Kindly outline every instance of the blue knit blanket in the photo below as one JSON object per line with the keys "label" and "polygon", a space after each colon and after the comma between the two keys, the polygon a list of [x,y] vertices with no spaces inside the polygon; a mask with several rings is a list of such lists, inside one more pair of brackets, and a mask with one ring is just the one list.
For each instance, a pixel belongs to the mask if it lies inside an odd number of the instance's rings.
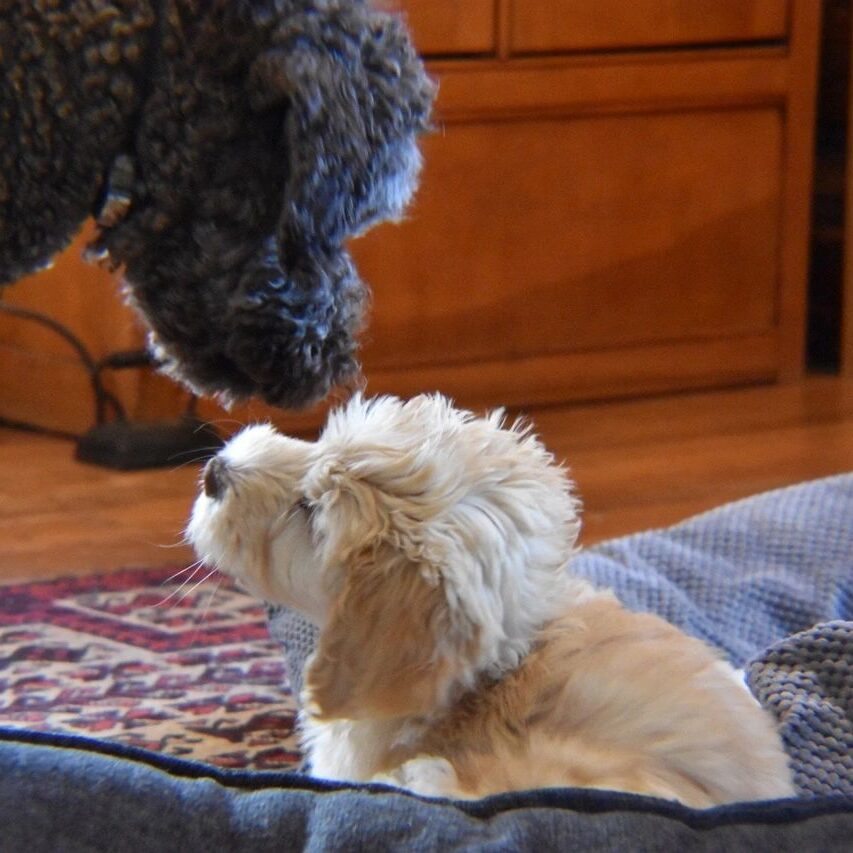
{"label": "blue knit blanket", "polygon": [[802,796],[842,794],[853,798],[853,621],[837,621],[821,624],[776,643],[754,660],[748,667],[748,684],[759,701],[776,716],[794,774],[795,783]]}
{"label": "blue knit blanket", "polygon": [[[841,793],[853,796],[853,570],[853,473],[781,489],[724,506],[664,530],[649,531],[609,541],[579,554],[572,564],[572,572],[600,586],[612,588],[629,609],[653,612],[719,649],[736,667],[747,667],[749,686],[760,702],[777,717],[801,796]],[[296,693],[300,689],[303,664],[317,639],[314,629],[295,613],[281,609],[271,612],[270,631],[283,643]]]}

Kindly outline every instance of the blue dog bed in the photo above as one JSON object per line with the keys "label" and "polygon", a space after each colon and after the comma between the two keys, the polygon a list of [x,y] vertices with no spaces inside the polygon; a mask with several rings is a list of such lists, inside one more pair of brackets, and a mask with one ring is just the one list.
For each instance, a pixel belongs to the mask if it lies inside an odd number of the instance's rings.
{"label": "blue dog bed", "polygon": [[[629,607],[655,612],[722,650],[735,665],[746,667],[753,692],[777,716],[801,797],[768,803],[745,803],[698,812],[666,801],[613,792],[569,789],[514,793],[467,803],[428,800],[382,787],[330,784],[296,774],[234,772],[87,739],[0,729],[0,848],[14,850],[325,850],[504,850],[539,849],[688,850],[849,850],[853,823],[853,475],[845,475],[776,491],[717,509],[666,530],[647,532],[607,542],[578,556],[572,568],[597,583],[615,588]],[[298,672],[313,638],[311,630],[289,611],[274,612],[270,630],[284,642],[290,670]]]}

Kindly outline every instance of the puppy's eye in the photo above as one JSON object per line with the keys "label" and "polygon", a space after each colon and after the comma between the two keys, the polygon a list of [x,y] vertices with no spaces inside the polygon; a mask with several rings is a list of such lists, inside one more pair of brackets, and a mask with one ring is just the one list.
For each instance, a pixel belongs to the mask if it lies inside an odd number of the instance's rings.
{"label": "puppy's eye", "polygon": [[313,507],[309,501],[305,497],[296,502],[298,503],[295,505],[300,509],[309,514],[313,511]]}

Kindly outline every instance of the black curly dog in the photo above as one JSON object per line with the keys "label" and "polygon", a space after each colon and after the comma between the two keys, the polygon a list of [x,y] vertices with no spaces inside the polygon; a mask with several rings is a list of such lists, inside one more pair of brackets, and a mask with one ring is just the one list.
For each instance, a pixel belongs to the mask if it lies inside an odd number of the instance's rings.
{"label": "black curly dog", "polygon": [[258,394],[272,404],[291,407],[308,404],[358,373],[355,337],[362,323],[367,294],[343,243],[381,219],[398,216],[415,188],[420,161],[415,137],[427,128],[434,90],[400,20],[353,0],[0,0],[0,283],[10,282],[43,266],[72,239],[87,216],[95,215],[101,230],[89,252],[104,262],[124,268],[128,297],[151,327],[151,349],[166,371],[200,394],[215,394],[228,401]]}

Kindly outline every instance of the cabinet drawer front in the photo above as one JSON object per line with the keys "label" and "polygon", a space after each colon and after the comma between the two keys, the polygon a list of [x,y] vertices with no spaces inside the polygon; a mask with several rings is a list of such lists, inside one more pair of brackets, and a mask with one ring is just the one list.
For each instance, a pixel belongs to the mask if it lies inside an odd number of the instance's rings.
{"label": "cabinet drawer front", "polygon": [[426,170],[421,192],[408,220],[399,226],[384,226],[353,245],[361,273],[374,286],[373,314],[364,358],[367,369],[478,362],[691,340],[732,338],[768,332],[774,327],[778,280],[779,221],[781,202],[782,116],[773,108],[456,124],[426,141]]}
{"label": "cabinet drawer front", "polygon": [[495,0],[404,0],[400,5],[413,32],[417,50],[424,55],[485,54],[494,52],[496,36]]}
{"label": "cabinet drawer front", "polygon": [[512,0],[511,41],[513,51],[519,53],[644,48],[660,46],[741,42],[782,39],[787,33],[787,0]]}

